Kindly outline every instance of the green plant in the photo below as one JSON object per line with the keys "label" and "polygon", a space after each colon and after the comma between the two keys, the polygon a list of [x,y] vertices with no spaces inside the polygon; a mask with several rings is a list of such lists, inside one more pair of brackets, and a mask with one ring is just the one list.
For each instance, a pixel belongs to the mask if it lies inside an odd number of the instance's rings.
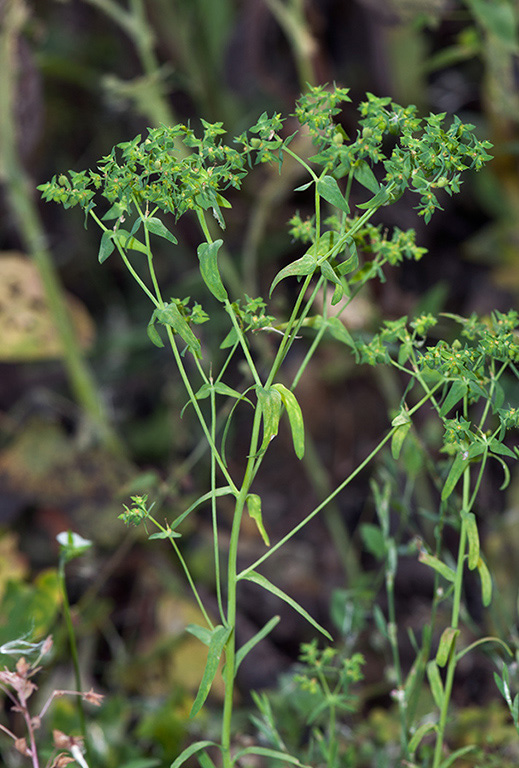
{"label": "green plant", "polygon": [[[384,280],[387,268],[424,257],[425,250],[416,244],[414,230],[391,232],[369,220],[406,194],[426,223],[440,206],[439,195],[459,192],[463,171],[480,168],[490,159],[488,142],[477,140],[472,126],[439,114],[420,119],[414,106],[404,107],[370,94],[359,108],[359,130],[350,140],[338,121],[342,103],[349,100],[346,88],[310,87],[297,103],[294,116],[313,141],[314,155],[305,158],[293,151],[295,133],[287,137],[282,116],[262,114],[256,124],[226,145],[222,124],[202,122],[202,136],[185,124],[149,129],[147,137],[121,143],[92,170],[62,174],[40,187],[44,198],[70,207],[78,204],[102,231],[98,257],[101,264],[116,251],[153,306],[147,333],[154,344],[163,348],[165,336],[210,451],[209,489],[176,519],[162,524],[145,495],[135,496],[121,517],[129,524],[149,523],[159,530],[149,537],[167,539],[176,552],[207,625],[187,628],[208,647],[207,665],[190,714],[195,717],[205,703],[222,657],[225,688],[220,743],[203,740],[188,747],[172,765],[176,768],[196,753],[204,767],[213,764],[205,748],[216,747],[226,768],[251,753],[300,765],[300,759],[279,748],[252,746],[236,751],[232,747],[233,696],[236,672],[247,653],[275,627],[279,619],[274,617],[240,649],[235,642],[237,590],[247,580],[285,601],[327,638],[331,636],[303,607],[260,573],[258,569],[317,515],[389,444],[395,462],[418,427],[413,421],[419,412],[434,413],[445,430],[432,458],[439,508],[429,514],[434,519],[433,540],[419,542],[419,561],[433,570],[437,586],[435,602],[450,601],[451,615],[434,659],[430,657],[435,619],[425,628],[416,663],[406,679],[399,663],[392,587],[401,543],[391,534],[383,492],[375,491],[381,534],[365,528],[366,541],[386,565],[386,583],[390,607],[389,622],[378,612],[379,626],[391,644],[397,677],[395,695],[400,703],[402,759],[415,760],[425,734],[435,734],[432,768],[446,768],[468,749],[445,756],[446,728],[457,661],[487,637],[459,649],[460,622],[465,566],[479,574],[484,605],[491,603],[491,577],[480,550],[475,505],[488,459],[499,462],[508,478],[507,462],[517,456],[505,443],[506,431],[518,425],[517,412],[506,403],[506,378],[518,376],[517,312],[497,313],[486,319],[444,316],[462,331],[454,340],[434,339],[438,319],[428,314],[384,322],[376,335],[353,337],[341,321],[341,312],[372,279]],[[342,344],[361,363],[395,368],[406,381],[388,432],[358,466],[308,514],[272,546],[262,514],[262,500],[253,488],[265,455],[286,413],[296,456],[301,460],[305,450],[304,417],[294,392],[319,345],[325,337]],[[273,163],[281,173],[287,155],[302,166],[309,178],[296,192],[310,191],[314,212],[306,219],[296,212],[289,223],[291,236],[303,245],[304,253],[279,271],[271,283],[270,294],[285,280],[298,279],[292,305],[284,318],[273,317],[263,297],[230,296],[217,262],[223,239],[213,239],[207,222],[212,216],[225,231],[224,211],[254,164]],[[205,304],[177,297],[166,300],[154,266],[152,244],[156,236],[176,245],[172,222],[190,211],[196,216],[202,237],[197,253]],[[206,503],[212,514],[214,569],[219,618],[216,623],[209,614],[179,545],[181,522]],[[250,414],[250,442],[243,456],[243,472],[232,472],[227,457],[228,430],[239,407]],[[245,513],[254,520],[266,546],[266,552],[245,568],[238,568],[239,533]],[[438,715],[420,723],[411,705],[426,675]],[[202,343],[205,321],[225,317],[228,327],[219,349],[209,353]],[[222,496],[233,499],[234,509],[225,565],[218,504]],[[310,340],[292,381],[287,381],[283,363],[302,333]],[[238,390],[225,380],[236,360],[247,365],[246,383]],[[270,361],[259,352],[255,339],[267,333],[280,340]],[[459,531],[458,553],[454,561],[444,546],[444,529],[448,525]],[[327,728],[331,741],[323,752],[330,767],[339,763],[331,726]],[[336,715],[325,694],[330,719]],[[190,153],[176,153],[180,141]],[[322,297],[323,311],[316,311],[317,298]],[[308,660],[316,666],[319,655]]]}

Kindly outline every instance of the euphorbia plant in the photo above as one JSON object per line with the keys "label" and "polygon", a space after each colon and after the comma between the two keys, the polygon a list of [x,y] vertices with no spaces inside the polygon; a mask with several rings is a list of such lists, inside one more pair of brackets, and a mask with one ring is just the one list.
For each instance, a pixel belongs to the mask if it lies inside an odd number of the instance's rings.
{"label": "euphorbia plant", "polygon": [[[453,617],[440,646],[441,657],[426,668],[441,716],[431,726],[438,736],[433,768],[442,764],[445,725],[455,665],[461,652],[456,649],[464,561],[470,566],[480,571],[486,600],[489,582],[477,543],[477,526],[472,510],[487,456],[514,456],[501,441],[512,416],[495,397],[506,369],[516,373],[515,316],[497,317],[490,326],[478,320],[458,318],[468,342],[455,348],[442,342],[429,350],[425,340],[436,319],[426,316],[389,323],[368,342],[354,338],[340,319],[341,312],[371,279],[383,279],[386,267],[422,258],[426,251],[415,243],[415,230],[389,232],[370,220],[406,193],[426,223],[440,206],[439,196],[459,192],[463,171],[480,168],[489,158],[489,142],[477,140],[471,125],[437,114],[421,119],[413,106],[403,107],[370,94],[359,106],[358,130],[351,140],[339,123],[340,105],[349,100],[347,89],[314,87],[299,99],[293,116],[300,126],[288,136],[281,116],[263,114],[254,126],[227,144],[222,124],[203,122],[200,136],[189,125],[163,126],[116,146],[93,170],[63,174],[40,187],[44,198],[70,207],[78,204],[101,229],[100,263],[116,252],[153,305],[147,333],[154,344],[169,347],[210,450],[209,487],[190,508],[164,526],[152,515],[146,496],[134,497],[122,516],[129,523],[148,521],[159,529],[152,537],[170,539],[207,624],[188,629],[209,647],[207,665],[191,712],[194,717],[204,705],[223,655],[225,691],[219,749],[226,768],[251,751],[298,764],[297,758],[277,749],[253,747],[231,752],[231,727],[235,674],[244,657],[280,620],[274,616],[244,647],[236,648],[237,591],[242,581],[251,581],[289,604],[327,638],[330,634],[297,603],[262,574],[259,567],[325,507],[390,442],[396,459],[418,410],[429,404],[447,424],[446,445],[454,460],[445,475],[441,499],[445,504],[462,481],[461,538],[456,568],[442,562],[441,546],[432,553],[425,544],[419,558],[452,585]],[[292,529],[271,546],[263,520],[261,499],[254,491],[254,482],[284,414],[288,417],[296,456],[301,460],[305,449],[304,417],[297,399],[297,385],[324,337],[339,340],[360,362],[391,364],[410,377],[416,388],[407,390],[387,434],[357,468]],[[225,231],[226,190],[240,189],[243,179],[257,163],[275,164],[281,174],[286,156],[299,163],[308,180],[295,191],[312,190],[314,214],[304,219],[296,212],[289,222],[291,235],[302,244],[301,255],[277,273],[270,288],[270,295],[285,280],[297,278],[298,284],[292,305],[284,318],[273,317],[264,298],[232,295],[218,265],[224,237],[214,239],[212,219]],[[175,222],[186,213],[196,216],[202,238],[197,250],[199,271],[210,301],[206,307],[177,297],[166,300],[157,278],[153,258],[154,237],[176,244]],[[179,546],[183,520],[203,504],[211,505],[218,623],[212,621]],[[236,408],[250,409],[250,434],[242,475],[231,472],[225,456],[225,438]],[[202,354],[203,324],[214,301],[228,324],[221,345],[226,354],[222,365]],[[237,558],[243,514],[253,517],[265,542],[265,554],[240,571]],[[292,381],[287,381],[283,363],[304,329],[311,339]],[[234,513],[226,554],[219,533],[218,503],[223,495],[234,499]],[[256,350],[255,333],[259,331],[273,334],[278,346],[268,367]],[[249,380],[239,391],[225,381],[232,360],[246,362]],[[410,739],[417,723],[403,716],[402,754],[407,760],[418,747],[419,738]],[[211,763],[205,749],[213,743],[204,741],[192,745],[173,763],[174,768],[197,752],[204,767]],[[315,154],[301,157],[294,149],[299,130],[311,137]],[[469,421],[469,404],[479,398],[487,400],[484,412],[475,426]],[[501,408],[501,421],[489,435],[484,431],[486,419]],[[228,399],[236,401],[221,424],[219,404]],[[438,664],[447,663],[447,682],[439,688]],[[471,487],[470,466],[478,460],[482,468]],[[479,350],[479,343],[494,344],[501,356]],[[176,151],[180,141],[189,151],[186,157]],[[461,404],[461,415],[446,419]]]}

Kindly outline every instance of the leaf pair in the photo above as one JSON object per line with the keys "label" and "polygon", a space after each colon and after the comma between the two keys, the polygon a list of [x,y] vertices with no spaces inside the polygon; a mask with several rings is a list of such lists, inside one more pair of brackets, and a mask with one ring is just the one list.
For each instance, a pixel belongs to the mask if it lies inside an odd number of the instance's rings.
{"label": "leaf pair", "polygon": [[304,423],[301,409],[293,392],[280,383],[275,383],[268,388],[256,387],[257,397],[263,420],[263,438],[260,451],[265,451],[271,441],[277,435],[283,406],[287,412],[291,428],[294,450],[298,458],[302,460],[304,453]]}

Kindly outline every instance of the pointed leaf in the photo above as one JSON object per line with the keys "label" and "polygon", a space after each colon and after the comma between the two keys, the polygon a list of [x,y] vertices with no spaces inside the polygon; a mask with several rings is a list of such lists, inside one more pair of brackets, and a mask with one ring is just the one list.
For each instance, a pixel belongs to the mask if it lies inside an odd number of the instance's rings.
{"label": "pointed leaf", "polygon": [[113,239],[115,233],[111,230],[105,230],[101,238],[99,250],[98,255],[98,260],[101,265],[111,254],[115,250],[115,245]]}
{"label": "pointed leaf", "polygon": [[431,660],[426,667],[427,675],[432,694],[437,707],[441,709],[443,705],[444,693],[443,686],[438,666],[434,660]]}
{"label": "pointed leaf", "polygon": [[262,518],[261,505],[261,497],[256,494],[248,494],[246,499],[249,515],[255,522],[258,529],[266,546],[270,546],[269,538],[264,526]]}
{"label": "pointed leaf", "polygon": [[198,752],[210,746],[219,747],[217,743],[207,740],[202,740],[194,743],[190,745],[185,749],[181,753],[170,766],[170,768],[179,768],[192,756]]}
{"label": "pointed leaf", "polygon": [[251,571],[240,577],[252,582],[260,586],[288,604],[320,632],[326,636],[329,640],[333,640],[331,636],[317,621],[313,619],[309,613],[292,598],[280,589],[274,585],[262,575],[254,571]]}
{"label": "pointed leaf", "polygon": [[293,392],[280,383],[272,384],[272,389],[278,391],[280,395],[288,415],[291,428],[294,450],[298,458],[302,459],[304,455],[305,445],[304,425],[302,412],[298,402]]}
{"label": "pointed leaf", "polygon": [[266,450],[270,442],[278,434],[279,423],[283,401],[279,392],[272,387],[268,389],[257,387],[256,390],[258,401],[261,410],[263,422],[263,440],[260,450]]}
{"label": "pointed leaf", "polygon": [[155,346],[160,347],[164,347],[164,344],[155,326],[156,316],[156,309],[152,315],[147,327],[147,334],[150,339]]}
{"label": "pointed leaf", "polygon": [[479,573],[481,583],[482,603],[486,608],[490,605],[492,598],[492,579],[488,567],[481,557],[480,557],[477,564],[477,568]]}
{"label": "pointed leaf", "polygon": [[209,383],[204,383],[195,394],[195,399],[200,400],[205,399],[210,396],[212,390],[218,394],[240,400],[244,400],[252,406],[252,402],[244,395],[236,390],[233,389],[222,382],[217,382],[213,384]]}
{"label": "pointed leaf", "polygon": [[328,202],[348,214],[349,214],[350,210],[348,203],[341,191],[337,181],[332,176],[326,175],[318,180],[316,186],[318,194]]}
{"label": "pointed leaf", "polygon": [[456,574],[454,570],[448,566],[436,557],[425,552],[426,551],[421,551],[419,555],[419,561],[437,571],[442,576],[450,582],[454,583],[456,578]]}
{"label": "pointed leaf", "polygon": [[375,604],[373,609],[373,613],[376,625],[380,633],[384,638],[388,639],[389,637],[388,623],[379,605]]}
{"label": "pointed leaf", "polygon": [[212,632],[209,628],[194,624],[190,624],[185,627],[186,632],[187,632],[195,637],[209,648],[212,636]]}
{"label": "pointed leaf", "polygon": [[210,691],[212,684],[217,672],[220,659],[226,643],[232,631],[232,627],[225,627],[218,624],[211,633],[211,637],[206,665],[200,686],[189,716],[191,718],[195,717],[202,707]]}
{"label": "pointed leaf", "polygon": [[248,654],[261,640],[265,638],[280,621],[280,616],[273,616],[266,625],[244,644],[236,653],[235,672],[236,673],[242,661]]}
{"label": "pointed leaf", "polygon": [[465,524],[468,542],[468,566],[470,570],[474,570],[477,566],[480,554],[480,542],[476,518],[473,513],[468,513],[463,517]]}
{"label": "pointed leaf", "polygon": [[219,239],[211,243],[205,242],[198,246],[197,253],[200,264],[200,271],[203,279],[206,285],[214,296],[221,302],[226,302],[228,295],[220,276],[217,260],[218,252],[224,241]]}
{"label": "pointed leaf", "polygon": [[341,276],[348,274],[358,268],[359,262],[357,248],[355,242],[351,241],[346,246],[344,252],[346,259],[337,266],[337,273]]}
{"label": "pointed leaf", "polygon": [[407,421],[409,422],[399,425],[393,434],[391,440],[391,452],[394,459],[397,460],[399,457],[403,444],[408,433],[411,427],[411,422]]}
{"label": "pointed leaf", "polygon": [[413,756],[420,743],[426,734],[432,731],[437,732],[437,724],[430,722],[426,722],[421,725],[415,732],[408,745],[409,751]]}
{"label": "pointed leaf", "polygon": [[380,186],[369,164],[365,161],[361,161],[355,168],[353,174],[355,179],[363,186],[376,195],[380,191]]}
{"label": "pointed leaf", "polygon": [[315,256],[309,252],[279,271],[272,283],[270,288],[269,295],[271,295],[275,287],[285,278],[295,276],[304,276],[312,274],[317,267]]}
{"label": "pointed leaf", "polygon": [[230,486],[222,486],[208,492],[201,496],[186,510],[173,521],[170,527],[175,530],[187,516],[192,512],[201,504],[211,500],[214,497],[218,497],[228,495],[236,495]]}
{"label": "pointed leaf", "polygon": [[187,345],[190,351],[197,357],[201,357],[201,347],[200,342],[193,332],[185,319],[181,314],[177,305],[174,301],[156,309],[154,313],[157,321],[172,328],[175,333],[178,333]]}
{"label": "pointed leaf", "polygon": [[463,747],[456,750],[448,756],[445,760],[440,763],[440,768],[450,768],[456,761],[460,757],[466,754],[479,748],[474,745],[469,745],[464,747]]}
{"label": "pointed leaf", "polygon": [[465,469],[468,467],[468,455],[463,452],[457,453],[457,455],[452,464],[441,494],[442,501],[447,500],[453,491]]}
{"label": "pointed leaf", "polygon": [[284,762],[303,767],[304,765],[299,759],[286,752],[280,751],[265,747],[257,746],[251,746],[238,751],[234,756],[234,763],[239,763],[242,757],[249,755],[254,755],[266,757],[276,760],[280,760]]}
{"label": "pointed leaf", "polygon": [[443,667],[447,664],[451,651],[460,632],[460,630],[452,627],[447,627],[443,632],[440,640],[436,656],[436,663],[439,667]]}
{"label": "pointed leaf", "polygon": [[131,249],[148,255],[148,250],[145,245],[138,240],[129,232],[123,229],[119,229],[113,233],[115,239],[121,246],[124,250]]}
{"label": "pointed leaf", "polygon": [[313,182],[314,184],[313,180],[312,180],[294,189],[295,192],[301,191],[305,191],[312,186]]}
{"label": "pointed leaf", "polygon": [[467,384],[462,381],[456,380],[452,385],[440,409],[440,415],[444,416],[459,402],[464,398],[468,390]]}
{"label": "pointed leaf", "polygon": [[177,244],[178,242],[176,238],[166,227],[162,221],[158,218],[154,217],[151,217],[144,220],[144,225],[146,229],[150,232],[155,235],[163,238],[169,241],[174,244]]}
{"label": "pointed leaf", "polygon": [[357,204],[357,208],[362,209],[368,209],[377,208],[385,205],[389,200],[389,194],[386,188],[381,188],[371,199],[364,203]]}

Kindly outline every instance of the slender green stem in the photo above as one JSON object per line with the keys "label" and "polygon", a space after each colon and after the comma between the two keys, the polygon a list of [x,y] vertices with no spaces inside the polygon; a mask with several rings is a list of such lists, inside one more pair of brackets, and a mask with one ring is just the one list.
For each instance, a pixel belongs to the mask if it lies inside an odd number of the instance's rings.
{"label": "slender green stem", "polygon": [[209,445],[212,453],[213,453],[223,475],[234,492],[238,495],[238,490],[212,438],[209,428],[203,415],[184,366],[182,358],[178,350],[174,337],[172,329],[166,325],[166,330],[169,342],[175,358],[176,363],[191,403],[194,409]]}
{"label": "slender green stem", "polygon": [[203,616],[209,628],[213,630],[214,626],[205,608],[195,583],[192,577],[186,562],[174,538],[170,538],[171,544],[179,560],[193,594]]}
{"label": "slender green stem", "polygon": [[406,760],[409,758],[408,741],[408,725],[406,708],[407,703],[403,695],[404,691],[402,669],[400,661],[400,656],[397,633],[397,623],[395,605],[394,582],[394,571],[389,562],[386,562],[386,587],[388,602],[388,615],[389,619],[388,628],[389,643],[391,648],[396,680],[397,698],[398,709],[401,723],[400,732],[400,739],[403,756]]}
{"label": "slender green stem", "polygon": [[[82,690],[81,677],[78,652],[74,628],[72,620],[70,606],[66,584],[64,559],[60,558],[58,570],[58,574],[63,604],[63,611],[68,637],[74,672],[76,691],[81,692]],[[88,740],[85,715],[81,696],[76,696],[76,705],[80,726],[80,730],[87,746]]]}
{"label": "slender green stem", "polygon": [[224,681],[225,685],[224,706],[222,725],[222,751],[224,768],[230,768],[232,764],[231,749],[231,727],[234,698],[234,688],[236,645],[235,633],[237,600],[237,584],[238,580],[237,567],[238,544],[242,517],[247,497],[253,477],[254,460],[257,450],[261,418],[261,411],[258,407],[255,412],[251,435],[249,455],[241,488],[236,501],[229,544],[227,580],[227,626],[231,627],[232,631],[225,648],[225,660]]}
{"label": "slender green stem", "polygon": [[[362,471],[375,457],[392,437],[398,427],[394,427],[388,433],[346,479],[301,521],[263,555],[242,571],[238,576],[239,580],[243,578],[250,572],[254,570],[262,563],[270,557],[305,526]],[[426,395],[416,404],[409,411],[409,415],[412,415],[429,400],[430,394]],[[431,390],[431,394],[442,385],[439,383]]]}
{"label": "slender green stem", "polygon": [[[222,599],[222,591],[220,567],[219,541],[216,497],[214,494],[216,487],[216,460],[212,451],[211,454],[211,465],[210,469],[211,475],[211,489],[213,493],[211,500],[212,528],[213,528],[213,550],[215,573],[215,578],[218,606],[221,619],[224,622],[224,613]],[[210,392],[211,416],[211,436],[214,444],[216,444],[216,426],[217,422],[215,396],[214,387]]]}
{"label": "slender green stem", "polygon": [[[455,642],[453,642],[449,656],[444,686],[444,691],[435,747],[433,768],[439,768],[442,758],[445,732],[457,660]],[[453,599],[451,619],[451,628],[458,629],[462,594],[464,566],[467,536],[466,525],[464,515],[461,515],[461,526]],[[462,510],[465,511],[469,502],[470,488],[470,470],[468,466],[463,473],[463,485]]]}

